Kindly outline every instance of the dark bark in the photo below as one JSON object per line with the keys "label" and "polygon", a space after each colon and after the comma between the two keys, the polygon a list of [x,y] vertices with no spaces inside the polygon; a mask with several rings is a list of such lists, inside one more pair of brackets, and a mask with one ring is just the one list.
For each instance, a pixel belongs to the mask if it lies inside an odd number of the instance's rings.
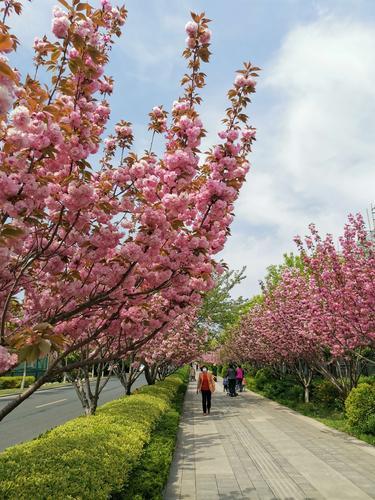
{"label": "dark bark", "polygon": [[107,375],[103,375],[107,365],[99,363],[96,370],[96,376],[94,385],[92,386],[90,378],[90,373],[88,367],[80,369],[75,375],[71,374],[68,374],[68,378],[74,386],[78,397],[83,407],[86,416],[95,414],[97,408],[100,395],[102,391],[108,382],[112,374],[112,368],[109,368]]}
{"label": "dark bark", "polygon": [[149,385],[154,385],[156,381],[158,370],[158,365],[156,364],[151,365],[151,366],[146,363],[144,363],[145,368],[144,369],[145,377],[148,384]]}
{"label": "dark bark", "polygon": [[[119,350],[113,354],[105,356],[98,357],[98,353],[81,360],[70,363],[65,362],[66,358],[72,353],[87,345],[96,339],[110,324],[112,320],[117,318],[120,308],[108,318],[102,326],[96,330],[94,334],[78,343],[73,345],[60,355],[48,368],[44,375],[41,377],[23,393],[3,407],[0,411],[0,423],[4,417],[10,413],[45,383],[52,379],[56,374],[68,373],[73,370],[101,363],[109,363],[125,356],[131,352],[135,352],[155,336],[160,331],[167,325],[167,320],[161,326],[139,341],[135,342],[131,345],[126,347],[124,351]],[[151,385],[155,383],[156,375],[153,383],[150,376]]]}
{"label": "dark bark", "polygon": [[114,373],[119,379],[125,390],[125,395],[130,395],[132,386],[139,377],[144,370],[139,367],[135,368],[133,365],[135,357],[135,354],[133,354],[126,360],[122,360],[115,364],[114,369]]}

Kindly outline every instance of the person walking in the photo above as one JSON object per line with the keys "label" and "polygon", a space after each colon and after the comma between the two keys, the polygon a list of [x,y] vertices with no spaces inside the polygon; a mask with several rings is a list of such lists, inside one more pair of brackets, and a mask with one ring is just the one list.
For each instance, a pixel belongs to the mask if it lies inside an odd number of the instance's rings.
{"label": "person walking", "polygon": [[202,407],[204,415],[210,414],[211,404],[211,398],[212,394],[215,390],[215,384],[212,373],[208,372],[206,365],[201,368],[201,373],[199,374],[197,386],[197,395],[200,390],[202,397]]}
{"label": "person walking", "polygon": [[237,396],[236,390],[236,371],[233,364],[231,363],[228,368],[227,373],[226,375],[228,380],[229,394],[232,397]]}
{"label": "person walking", "polygon": [[237,386],[239,391],[242,392],[243,388],[244,371],[241,366],[242,365],[238,365],[236,371],[236,386]]}
{"label": "person walking", "polygon": [[190,379],[191,381],[195,381],[196,379],[196,371],[193,365],[194,364],[191,364],[190,369]]}

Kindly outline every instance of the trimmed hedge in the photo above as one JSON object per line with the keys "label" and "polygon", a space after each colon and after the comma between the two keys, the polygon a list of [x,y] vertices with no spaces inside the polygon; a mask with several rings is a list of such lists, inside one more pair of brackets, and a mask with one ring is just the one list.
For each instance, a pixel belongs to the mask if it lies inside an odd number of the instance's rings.
{"label": "trimmed hedge", "polygon": [[371,384],[369,385],[375,384],[375,375],[366,376],[362,375],[359,379],[358,385],[364,383]]}
{"label": "trimmed hedge", "polygon": [[375,385],[364,383],[351,390],[345,402],[345,409],[349,424],[353,428],[355,428],[362,432],[366,433],[375,434]]}
{"label": "trimmed hedge", "polygon": [[[4,377],[0,377],[0,389],[19,388],[21,387],[21,385],[23,377],[21,376],[2,376]],[[25,378],[25,387],[29,387],[35,381],[35,377],[33,376],[28,376],[26,377]]]}
{"label": "trimmed hedge", "polygon": [[129,477],[120,494],[116,494],[111,497],[114,500],[162,500],[163,496],[163,491],[168,479],[170,467],[173,457],[180,416],[187,384],[185,384],[180,387],[175,399],[169,411],[163,414],[152,434],[150,442],[145,446],[140,460],[136,467],[132,470]]}
{"label": "trimmed hedge", "polygon": [[179,389],[183,385],[187,372],[184,368],[180,374],[176,374],[153,386],[145,387],[132,396],[126,396],[106,404],[99,408],[95,416],[77,418],[48,432],[35,440],[9,448],[0,454],[0,499],[5,500],[17,500],[34,498],[59,500],[78,499],[107,499],[110,494],[121,490],[130,472],[136,465],[142,453],[144,445],[150,441],[152,431],[163,413],[168,410]]}

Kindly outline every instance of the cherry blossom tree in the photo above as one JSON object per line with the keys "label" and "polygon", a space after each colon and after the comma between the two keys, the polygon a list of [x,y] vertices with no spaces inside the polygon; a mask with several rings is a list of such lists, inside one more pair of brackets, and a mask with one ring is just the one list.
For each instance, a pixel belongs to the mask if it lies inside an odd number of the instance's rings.
{"label": "cherry blossom tree", "polygon": [[309,387],[314,369],[318,371],[334,383],[344,398],[357,383],[365,362],[369,361],[364,354],[369,349],[374,349],[375,337],[375,271],[374,242],[368,238],[362,216],[350,216],[343,235],[339,239],[339,249],[335,246],[331,234],[322,239],[314,226],[310,225],[310,236],[306,237],[304,242],[297,236],[296,241],[300,251],[296,266],[284,266],[273,279],[267,280],[263,286],[263,296],[261,301],[249,310],[240,323],[231,333],[223,350],[223,357],[252,362],[257,365],[267,365],[276,368],[280,366],[293,371],[305,389],[305,401],[309,401]]}
{"label": "cherry blossom tree", "polygon": [[184,364],[189,363],[200,357],[204,350],[207,340],[207,333],[197,328],[196,311],[192,311],[189,315],[180,316],[174,323],[170,325],[163,335],[154,337],[137,356],[139,360],[145,367],[145,375],[148,383],[153,384],[157,379],[161,380]]}
{"label": "cherry blossom tree", "polygon": [[365,362],[364,351],[375,347],[375,260],[374,243],[368,236],[362,216],[358,214],[357,216],[350,215],[343,234],[339,239],[339,249],[335,246],[332,235],[327,235],[323,240],[314,225],[310,226],[310,236],[306,238],[304,246],[301,238],[296,238],[306,268],[310,276],[309,285],[309,297],[310,307],[309,330],[320,345],[325,347],[329,354],[321,357],[318,369],[335,384],[345,397],[357,383]]}
{"label": "cherry blossom tree", "polygon": [[[93,168],[89,157],[99,151],[110,113],[107,97],[113,90],[113,80],[104,73],[114,38],[120,36],[127,12],[103,0],[99,10],[75,0],[70,4],[60,0],[64,8],[54,8],[52,30],[58,41],[50,42],[46,36],[35,41],[35,74],[21,82],[21,76],[5,62],[0,67],[2,77],[7,81],[7,97],[2,108],[2,163],[0,175],[1,230],[0,237],[2,270],[0,275],[2,370],[7,369],[18,360],[31,360],[49,353],[53,359],[46,373],[21,395],[1,410],[1,419],[52,376],[97,363],[106,363],[126,357],[139,350],[187,310],[200,304],[202,295],[214,285],[211,274],[221,268],[213,258],[224,246],[232,219],[233,206],[249,168],[247,157],[256,132],[248,124],[244,111],[253,92],[258,69],[248,63],[239,71],[228,95],[230,100],[219,142],[201,160],[199,146],[205,132],[197,110],[201,100],[199,92],[206,82],[200,65],[209,60],[210,31],[204,14],[192,14],[193,20],[186,25],[187,47],[183,53],[189,69],[182,79],[183,93],[173,105],[170,119],[162,106],[154,107],[150,114],[151,146],[141,157],[132,151],[133,135],[130,123],[122,119],[105,141],[100,168]],[[153,138],[158,132],[166,138],[165,153],[159,159],[152,151]],[[44,69],[52,72],[51,84],[45,87],[36,79]],[[12,9],[20,11],[20,4],[10,1],[4,12],[4,22]],[[4,50],[9,50],[10,40],[15,43],[4,23]],[[17,302],[21,313],[12,314],[12,302]]]}

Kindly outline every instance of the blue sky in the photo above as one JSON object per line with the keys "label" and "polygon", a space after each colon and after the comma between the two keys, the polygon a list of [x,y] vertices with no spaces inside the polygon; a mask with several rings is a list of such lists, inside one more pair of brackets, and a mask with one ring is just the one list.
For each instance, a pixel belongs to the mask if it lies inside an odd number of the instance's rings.
{"label": "blue sky", "polygon": [[[179,93],[179,80],[184,71],[184,62],[180,55],[184,45],[184,25],[189,19],[189,11],[204,12],[213,21],[212,62],[206,67],[207,85],[203,93],[202,118],[209,133],[204,147],[213,142],[226,106],[226,92],[233,80],[234,71],[247,59],[263,69],[250,110],[251,122],[258,130],[258,137],[251,160],[253,167],[236,206],[236,218],[232,228],[232,235],[222,256],[233,269],[247,265],[247,279],[236,292],[249,297],[259,291],[258,280],[263,278],[267,266],[281,261],[283,252],[294,250],[293,235],[306,233],[308,224],[314,221],[323,231],[339,235],[348,213],[364,211],[374,199],[375,173],[375,5],[373,0],[239,0],[232,2],[225,0],[129,0],[126,4],[129,13],[123,36],[114,47],[108,73],[114,76],[116,84],[112,101],[112,124],[122,118],[133,122],[137,137],[135,147],[140,151],[148,146],[147,114],[154,105],[163,104],[168,108]],[[31,47],[34,37],[50,33],[50,16],[55,0],[35,0],[30,4],[26,4],[23,16],[12,23],[22,43],[13,62],[24,73],[31,69]]]}

